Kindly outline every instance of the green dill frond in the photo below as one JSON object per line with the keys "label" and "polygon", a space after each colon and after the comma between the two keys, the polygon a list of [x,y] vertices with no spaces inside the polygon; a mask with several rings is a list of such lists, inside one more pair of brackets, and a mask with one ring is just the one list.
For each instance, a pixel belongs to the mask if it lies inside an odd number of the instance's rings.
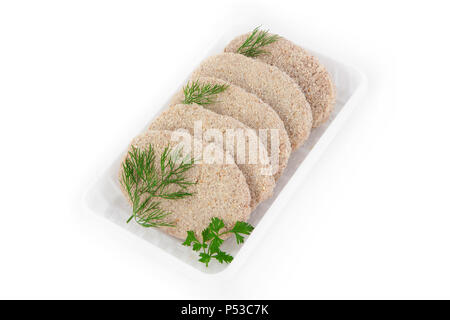
{"label": "green dill frond", "polygon": [[228,85],[199,84],[198,79],[197,81],[189,83],[183,88],[184,96],[185,97],[183,103],[186,104],[190,104],[195,103],[201,105],[207,105],[216,102],[216,95],[220,93],[225,91],[228,87]]}
{"label": "green dill frond", "polygon": [[167,223],[161,221],[172,213],[165,211],[160,208],[160,202],[151,202],[145,210],[143,210],[141,214],[135,216],[135,221],[140,225],[147,228],[152,227],[158,227],[165,226],[172,227],[175,225]]}
{"label": "green dill frond", "polygon": [[260,26],[257,26],[237,50],[237,53],[242,54],[248,57],[256,57],[263,54],[267,54],[267,52],[261,48],[265,46],[275,42],[279,39],[279,35],[269,35],[269,30],[259,30]]}
{"label": "green dill frond", "polygon": [[[171,212],[160,209],[160,202],[154,199],[164,199],[175,200],[185,198],[194,194],[187,191],[187,187],[196,183],[187,180],[184,174],[193,167],[194,161],[189,157],[181,158],[181,149],[173,150],[168,147],[165,148],[160,158],[160,165],[161,171],[159,175],[155,166],[155,152],[150,144],[148,150],[142,150],[133,146],[129,152],[127,157],[122,165],[122,176],[121,183],[127,192],[132,204],[133,212],[127,223],[133,219],[140,225],[144,227],[174,226],[163,221]],[[175,191],[166,191],[169,186],[177,187]]]}

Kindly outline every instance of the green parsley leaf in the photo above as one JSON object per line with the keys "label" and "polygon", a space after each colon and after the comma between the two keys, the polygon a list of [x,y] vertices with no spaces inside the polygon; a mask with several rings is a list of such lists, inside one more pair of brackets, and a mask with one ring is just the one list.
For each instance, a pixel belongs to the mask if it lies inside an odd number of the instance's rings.
{"label": "green parsley leaf", "polygon": [[233,259],[234,258],[230,255],[222,251],[218,251],[216,255],[212,256],[220,263],[224,263],[223,262],[227,263],[231,263],[231,262]]}
{"label": "green parsley leaf", "polygon": [[238,221],[235,225],[231,231],[232,232],[234,233],[236,238],[237,244],[243,243],[244,241],[244,237],[240,234],[248,235],[253,231],[254,227],[247,223],[246,222]]}
{"label": "green parsley leaf", "polygon": [[222,220],[218,218],[214,217],[214,219],[213,217],[209,226],[209,229],[217,233],[225,226],[223,220]]}
{"label": "green parsley leaf", "polygon": [[199,243],[199,242],[195,236],[194,232],[192,231],[188,231],[187,233],[187,237],[185,241],[182,245],[187,246],[191,246],[191,244],[192,242]]}
{"label": "green parsley leaf", "polygon": [[239,221],[238,220],[232,230],[233,233],[241,233],[247,235],[248,235],[253,231],[254,227],[251,225],[245,222]]}
{"label": "green parsley leaf", "polygon": [[244,242],[244,237],[238,233],[235,233],[236,240],[237,244],[240,244]]}
{"label": "green parsley leaf", "polygon": [[200,259],[198,261],[204,263],[207,268],[212,257],[220,263],[231,263],[233,257],[220,249],[220,248],[224,241],[221,237],[232,232],[235,235],[237,244],[240,244],[244,242],[244,235],[248,235],[253,231],[254,227],[245,222],[237,221],[231,230],[220,233],[221,228],[222,229],[226,227],[224,221],[215,217],[211,219],[209,226],[202,231],[202,243],[199,242],[193,231],[188,231],[186,239],[182,244],[186,246],[192,246],[192,248],[195,252],[199,252]]}
{"label": "green parsley leaf", "polygon": [[202,257],[197,261],[199,261],[206,264],[206,266],[207,268],[209,261],[210,263],[211,257],[212,256],[206,253],[200,253],[200,257]]}
{"label": "green parsley leaf", "polygon": [[202,238],[204,243],[214,238],[214,234],[211,231],[209,227],[205,229],[202,232]]}
{"label": "green parsley leaf", "polygon": [[216,237],[210,242],[209,249],[210,253],[215,253],[220,251],[219,249],[223,242],[223,240],[218,237]]}

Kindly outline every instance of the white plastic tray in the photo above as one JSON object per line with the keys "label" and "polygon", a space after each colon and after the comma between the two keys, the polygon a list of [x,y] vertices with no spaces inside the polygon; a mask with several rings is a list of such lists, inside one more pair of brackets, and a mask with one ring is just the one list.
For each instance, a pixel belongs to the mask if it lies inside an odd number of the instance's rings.
{"label": "white plastic tray", "polygon": [[[287,167],[282,177],[278,180],[273,197],[262,203],[258,207],[252,214],[249,222],[256,228],[243,244],[238,247],[233,239],[228,239],[224,244],[224,250],[234,255],[234,261],[230,264],[211,263],[207,269],[197,261],[198,255],[190,248],[181,245],[181,241],[166,234],[156,229],[147,229],[131,222],[127,225],[126,221],[130,214],[130,208],[120,190],[117,175],[123,154],[118,155],[116,159],[92,186],[88,191],[85,198],[85,204],[91,210],[133,233],[148,242],[166,251],[180,260],[203,272],[211,274],[220,272],[226,269],[227,273],[237,270],[244,261],[250,250],[257,247],[258,241],[265,233],[284,206],[298,188],[313,165],[344,123],[344,121],[356,105],[359,98],[364,94],[367,84],[365,76],[354,68],[312,50],[308,50],[313,54],[324,64],[334,79],[337,90],[337,101],[335,109],[328,122],[313,130],[306,144],[292,154]],[[229,41],[239,34],[244,33],[247,29],[242,30],[234,30],[225,35],[214,44],[206,55],[200,59],[198,63],[208,56],[222,52]],[[167,107],[171,96],[180,89],[187,81],[189,74],[185,74],[184,79],[180,79],[178,87],[167,93],[167,102],[149,119],[149,123],[163,110]],[[289,39],[301,45],[301,39]],[[128,146],[123,146],[124,153]]]}

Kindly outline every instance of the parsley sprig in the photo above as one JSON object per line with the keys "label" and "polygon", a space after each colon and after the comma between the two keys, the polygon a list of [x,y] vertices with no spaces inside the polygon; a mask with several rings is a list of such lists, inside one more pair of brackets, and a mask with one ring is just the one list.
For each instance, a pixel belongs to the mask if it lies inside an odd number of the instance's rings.
{"label": "parsley sprig", "polygon": [[216,102],[216,95],[224,91],[228,88],[228,85],[219,85],[217,84],[213,85],[208,83],[206,84],[201,84],[197,81],[192,81],[183,88],[184,98],[183,104],[190,104],[195,103],[199,105],[207,105]]}
{"label": "parsley sprig", "polygon": [[269,35],[269,30],[259,30],[260,26],[257,26],[237,50],[237,53],[242,54],[248,57],[256,57],[262,54],[267,54],[267,52],[261,48],[275,42],[279,39],[279,35]]}
{"label": "parsley sprig", "polygon": [[202,243],[197,239],[193,231],[188,231],[186,239],[183,244],[185,246],[192,246],[193,251],[199,252],[200,259],[198,261],[205,263],[206,268],[212,259],[216,259],[219,263],[230,263],[233,259],[233,257],[220,249],[220,247],[224,241],[221,237],[232,232],[235,235],[237,244],[243,243],[244,239],[243,235],[248,235],[253,231],[254,227],[245,222],[237,221],[231,230],[220,232],[225,226],[224,222],[221,219],[214,217],[208,227],[202,231]]}
{"label": "parsley sprig", "polygon": [[[181,199],[192,195],[192,193],[187,191],[188,187],[195,183],[187,180],[184,174],[193,167],[194,161],[187,157],[182,159],[181,154],[182,149],[174,150],[166,147],[160,157],[160,172],[157,171],[155,163],[155,155],[154,150],[150,144],[148,150],[142,150],[133,146],[129,152],[127,157],[122,165],[122,178],[120,182],[127,192],[132,204],[133,212],[127,222],[128,223],[133,219],[140,225],[144,227],[157,227],[166,226],[173,227],[173,224],[165,222],[164,220],[171,212],[160,209],[161,202],[154,199],[167,199],[172,200]],[[170,186],[178,187],[175,191],[167,191]]]}

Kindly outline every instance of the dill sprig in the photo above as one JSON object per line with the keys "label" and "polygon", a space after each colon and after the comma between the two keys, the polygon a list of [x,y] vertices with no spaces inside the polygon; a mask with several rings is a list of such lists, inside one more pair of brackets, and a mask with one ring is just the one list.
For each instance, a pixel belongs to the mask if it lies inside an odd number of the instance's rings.
{"label": "dill sprig", "polygon": [[[140,226],[147,227],[175,226],[162,220],[172,213],[160,208],[161,202],[154,199],[168,199],[172,200],[181,199],[193,194],[187,191],[187,187],[196,183],[186,180],[184,173],[193,167],[194,161],[189,157],[181,158],[181,149],[173,151],[168,147],[165,148],[160,158],[160,172],[157,171],[155,163],[155,154],[153,148],[150,143],[148,150],[142,150],[133,146],[127,157],[122,165],[123,170],[121,183],[127,192],[132,204],[133,212],[127,222],[128,224],[133,218]],[[168,186],[177,186],[177,191],[168,191]]]}
{"label": "dill sprig", "polygon": [[259,30],[260,26],[257,26],[237,50],[237,53],[242,54],[248,57],[256,57],[262,54],[267,54],[267,51],[260,49],[265,46],[275,42],[279,39],[279,35],[269,35],[269,30]]}
{"label": "dill sprig", "polygon": [[188,83],[184,88],[183,86],[184,99],[183,104],[190,104],[195,103],[199,105],[207,105],[216,102],[216,95],[224,91],[228,88],[228,85],[222,85],[214,84],[216,85],[208,84],[201,84],[197,81]]}

